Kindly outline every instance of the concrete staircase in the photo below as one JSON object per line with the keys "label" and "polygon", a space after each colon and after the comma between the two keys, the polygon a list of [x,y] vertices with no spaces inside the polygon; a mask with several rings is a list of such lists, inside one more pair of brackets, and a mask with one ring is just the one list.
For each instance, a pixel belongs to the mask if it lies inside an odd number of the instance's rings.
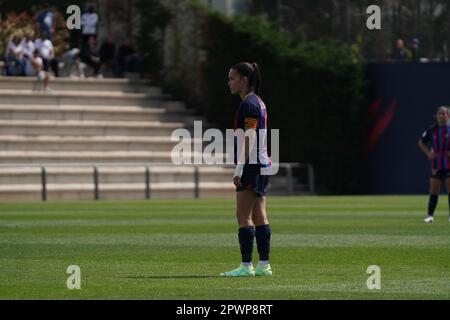
{"label": "concrete staircase", "polygon": [[[210,166],[200,167],[197,172],[194,167],[174,165],[171,160],[171,148],[178,142],[170,140],[173,129],[184,128],[190,130],[194,120],[205,120],[195,116],[184,107],[183,103],[171,100],[157,88],[144,81],[132,81],[125,79],[95,79],[79,80],[58,78],[50,82],[51,93],[34,90],[38,87],[34,78],[0,77],[0,201],[40,200],[42,196],[43,166],[45,170],[46,194],[48,200],[93,200],[96,194],[99,199],[144,199],[147,195],[151,198],[191,198],[197,193],[201,198],[212,197],[233,197],[234,190],[231,180],[233,169],[220,166]],[[96,190],[94,181],[99,182]],[[199,181],[197,189],[195,182]]]}

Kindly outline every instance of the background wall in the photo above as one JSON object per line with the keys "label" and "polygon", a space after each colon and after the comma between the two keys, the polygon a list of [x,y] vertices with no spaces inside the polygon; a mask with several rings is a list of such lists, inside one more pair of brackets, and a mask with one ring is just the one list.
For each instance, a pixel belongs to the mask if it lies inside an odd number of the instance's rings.
{"label": "background wall", "polygon": [[371,122],[367,148],[368,156],[369,192],[373,194],[422,194],[428,192],[428,180],[430,173],[430,165],[424,154],[418,149],[417,143],[423,131],[435,122],[434,116],[438,107],[442,105],[450,106],[450,90],[449,85],[450,63],[437,63],[427,64],[411,63],[405,64],[399,63],[397,64],[369,64],[367,68],[367,76],[369,83],[369,95],[371,103],[369,110],[369,115]]}

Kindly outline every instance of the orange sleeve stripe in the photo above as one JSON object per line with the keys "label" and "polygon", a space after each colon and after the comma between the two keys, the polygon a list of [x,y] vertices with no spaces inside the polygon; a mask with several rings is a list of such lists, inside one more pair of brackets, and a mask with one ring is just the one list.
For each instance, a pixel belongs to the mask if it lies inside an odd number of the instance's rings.
{"label": "orange sleeve stripe", "polygon": [[244,119],[245,125],[245,129],[257,129],[258,125],[258,120],[254,118],[246,118]]}

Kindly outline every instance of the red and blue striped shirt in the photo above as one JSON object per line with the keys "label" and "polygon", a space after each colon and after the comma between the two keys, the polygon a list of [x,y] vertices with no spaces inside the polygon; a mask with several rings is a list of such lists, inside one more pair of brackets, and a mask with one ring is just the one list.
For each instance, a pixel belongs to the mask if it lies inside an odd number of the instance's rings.
{"label": "red and blue striped shirt", "polygon": [[450,165],[447,153],[450,149],[450,127],[446,126],[440,127],[436,123],[436,125],[430,127],[422,133],[421,141],[429,146],[433,151],[436,156],[434,160],[431,161],[433,170],[450,170]]}

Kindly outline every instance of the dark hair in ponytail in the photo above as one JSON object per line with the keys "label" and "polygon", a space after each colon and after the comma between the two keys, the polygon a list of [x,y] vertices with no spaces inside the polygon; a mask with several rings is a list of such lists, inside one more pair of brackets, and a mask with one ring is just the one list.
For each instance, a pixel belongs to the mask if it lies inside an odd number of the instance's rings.
{"label": "dark hair in ponytail", "polygon": [[232,69],[236,70],[242,77],[247,77],[248,79],[249,90],[253,90],[258,96],[260,94],[261,82],[261,76],[259,66],[255,63],[242,62],[233,66]]}

